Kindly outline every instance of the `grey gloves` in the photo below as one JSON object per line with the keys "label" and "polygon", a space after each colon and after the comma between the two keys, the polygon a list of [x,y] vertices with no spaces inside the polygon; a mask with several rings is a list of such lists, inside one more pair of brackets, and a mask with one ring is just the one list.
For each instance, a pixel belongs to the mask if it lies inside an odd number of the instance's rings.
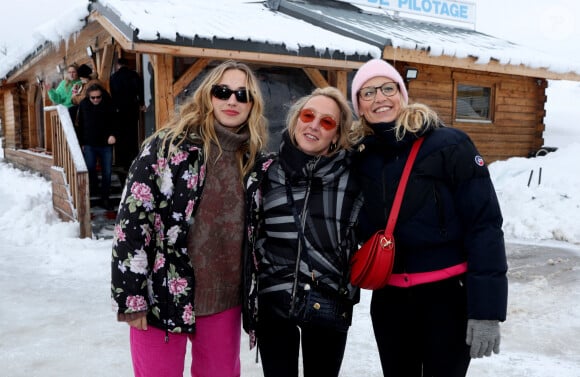
{"label": "grey gloves", "polygon": [[471,358],[481,358],[484,356],[491,356],[492,351],[497,354],[499,353],[500,343],[500,330],[499,321],[495,320],[482,320],[468,319],[466,341],[467,345],[471,346],[470,353]]}

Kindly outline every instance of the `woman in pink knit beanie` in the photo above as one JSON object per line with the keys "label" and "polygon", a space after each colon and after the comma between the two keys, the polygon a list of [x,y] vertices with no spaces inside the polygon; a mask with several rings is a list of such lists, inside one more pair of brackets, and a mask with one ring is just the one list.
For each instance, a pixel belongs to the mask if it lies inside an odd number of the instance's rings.
{"label": "woman in pink knit beanie", "polygon": [[[422,104],[410,104],[404,80],[394,67],[377,58],[361,66],[352,81],[352,104],[366,135],[360,144],[358,157],[352,169],[358,175],[364,198],[359,220],[358,233],[362,243],[379,230],[384,230],[404,167],[413,145],[421,145],[411,171],[393,233],[396,247],[393,270],[385,286],[373,291],[370,313],[384,376],[424,377],[429,376],[465,377],[471,359],[498,353],[500,344],[500,322],[506,320],[507,304],[507,267],[502,228],[502,217],[496,194],[485,163],[469,136],[461,130],[444,126],[434,111]],[[361,269],[353,268],[350,272],[354,274]]]}

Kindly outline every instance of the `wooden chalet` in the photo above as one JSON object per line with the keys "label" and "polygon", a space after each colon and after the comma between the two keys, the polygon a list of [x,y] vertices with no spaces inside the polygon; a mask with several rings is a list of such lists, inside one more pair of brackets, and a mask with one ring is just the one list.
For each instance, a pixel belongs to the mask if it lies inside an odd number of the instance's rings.
{"label": "wooden chalet", "polygon": [[[260,77],[272,134],[272,149],[277,143],[287,110],[292,101],[318,87],[332,85],[340,89],[350,98],[349,85],[356,69],[370,58],[381,57],[395,66],[407,80],[410,101],[427,103],[437,111],[445,123],[468,132],[488,162],[515,156],[528,156],[543,146],[543,138],[547,79],[580,80],[579,73],[519,64],[503,63],[507,54],[525,54],[525,49],[505,41],[468,29],[362,11],[360,7],[343,1],[320,0],[294,1],[279,0],[250,3],[239,0],[224,0],[210,5],[208,1],[195,0],[173,1],[170,6],[164,2],[146,1],[95,0],[89,3],[84,26],[62,40],[47,42],[10,70],[0,82],[0,124],[3,132],[5,159],[17,166],[38,171],[53,182],[53,204],[63,218],[80,221],[80,237],[91,237],[90,204],[87,173],[69,115],[64,107],[52,105],[43,87],[47,83],[55,85],[63,78],[59,71],[72,62],[89,64],[103,83],[108,84],[115,57],[126,57],[143,78],[145,100],[148,110],[143,114],[139,139],[143,139],[164,124],[196,86],[205,71],[229,58],[249,63]],[[481,56],[492,56],[488,62],[481,62]],[[175,7],[174,14],[167,7]]]}

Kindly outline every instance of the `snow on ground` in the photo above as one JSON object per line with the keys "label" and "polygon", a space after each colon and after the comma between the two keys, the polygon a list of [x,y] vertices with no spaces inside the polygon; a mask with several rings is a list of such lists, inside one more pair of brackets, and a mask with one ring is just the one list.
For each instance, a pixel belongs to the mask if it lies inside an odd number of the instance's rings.
{"label": "snow on ground", "polygon": [[[40,176],[18,170],[0,160],[0,294],[0,365],[4,366],[1,375],[9,377],[39,376],[48,377],[76,376],[103,377],[132,375],[126,324],[116,322],[109,298],[111,240],[77,239],[78,224],[60,222],[52,208],[50,184]],[[576,129],[566,129],[571,123],[553,114],[549,129],[564,132],[557,152],[535,159],[515,158],[491,164],[490,169],[504,214],[508,251],[510,287],[508,320],[502,326],[503,339],[500,355],[473,361],[468,376],[580,377],[580,226],[580,184],[575,162],[580,150]],[[381,373],[369,315],[370,291],[363,291],[361,303],[356,306],[341,375],[347,377],[361,376],[378,377]],[[255,354],[247,349],[247,337],[242,335],[242,376],[262,376],[260,366],[254,362]],[[561,96],[578,96],[578,85]],[[542,167],[542,180],[538,182],[538,172]],[[529,174],[535,172],[529,185]]]}

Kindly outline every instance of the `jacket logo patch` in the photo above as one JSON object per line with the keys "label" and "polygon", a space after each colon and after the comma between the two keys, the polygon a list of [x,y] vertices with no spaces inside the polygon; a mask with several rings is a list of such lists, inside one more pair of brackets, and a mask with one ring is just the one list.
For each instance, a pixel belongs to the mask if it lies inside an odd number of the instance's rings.
{"label": "jacket logo patch", "polygon": [[475,159],[475,163],[479,166],[484,166],[485,163],[483,158],[479,155],[476,155],[474,159]]}

